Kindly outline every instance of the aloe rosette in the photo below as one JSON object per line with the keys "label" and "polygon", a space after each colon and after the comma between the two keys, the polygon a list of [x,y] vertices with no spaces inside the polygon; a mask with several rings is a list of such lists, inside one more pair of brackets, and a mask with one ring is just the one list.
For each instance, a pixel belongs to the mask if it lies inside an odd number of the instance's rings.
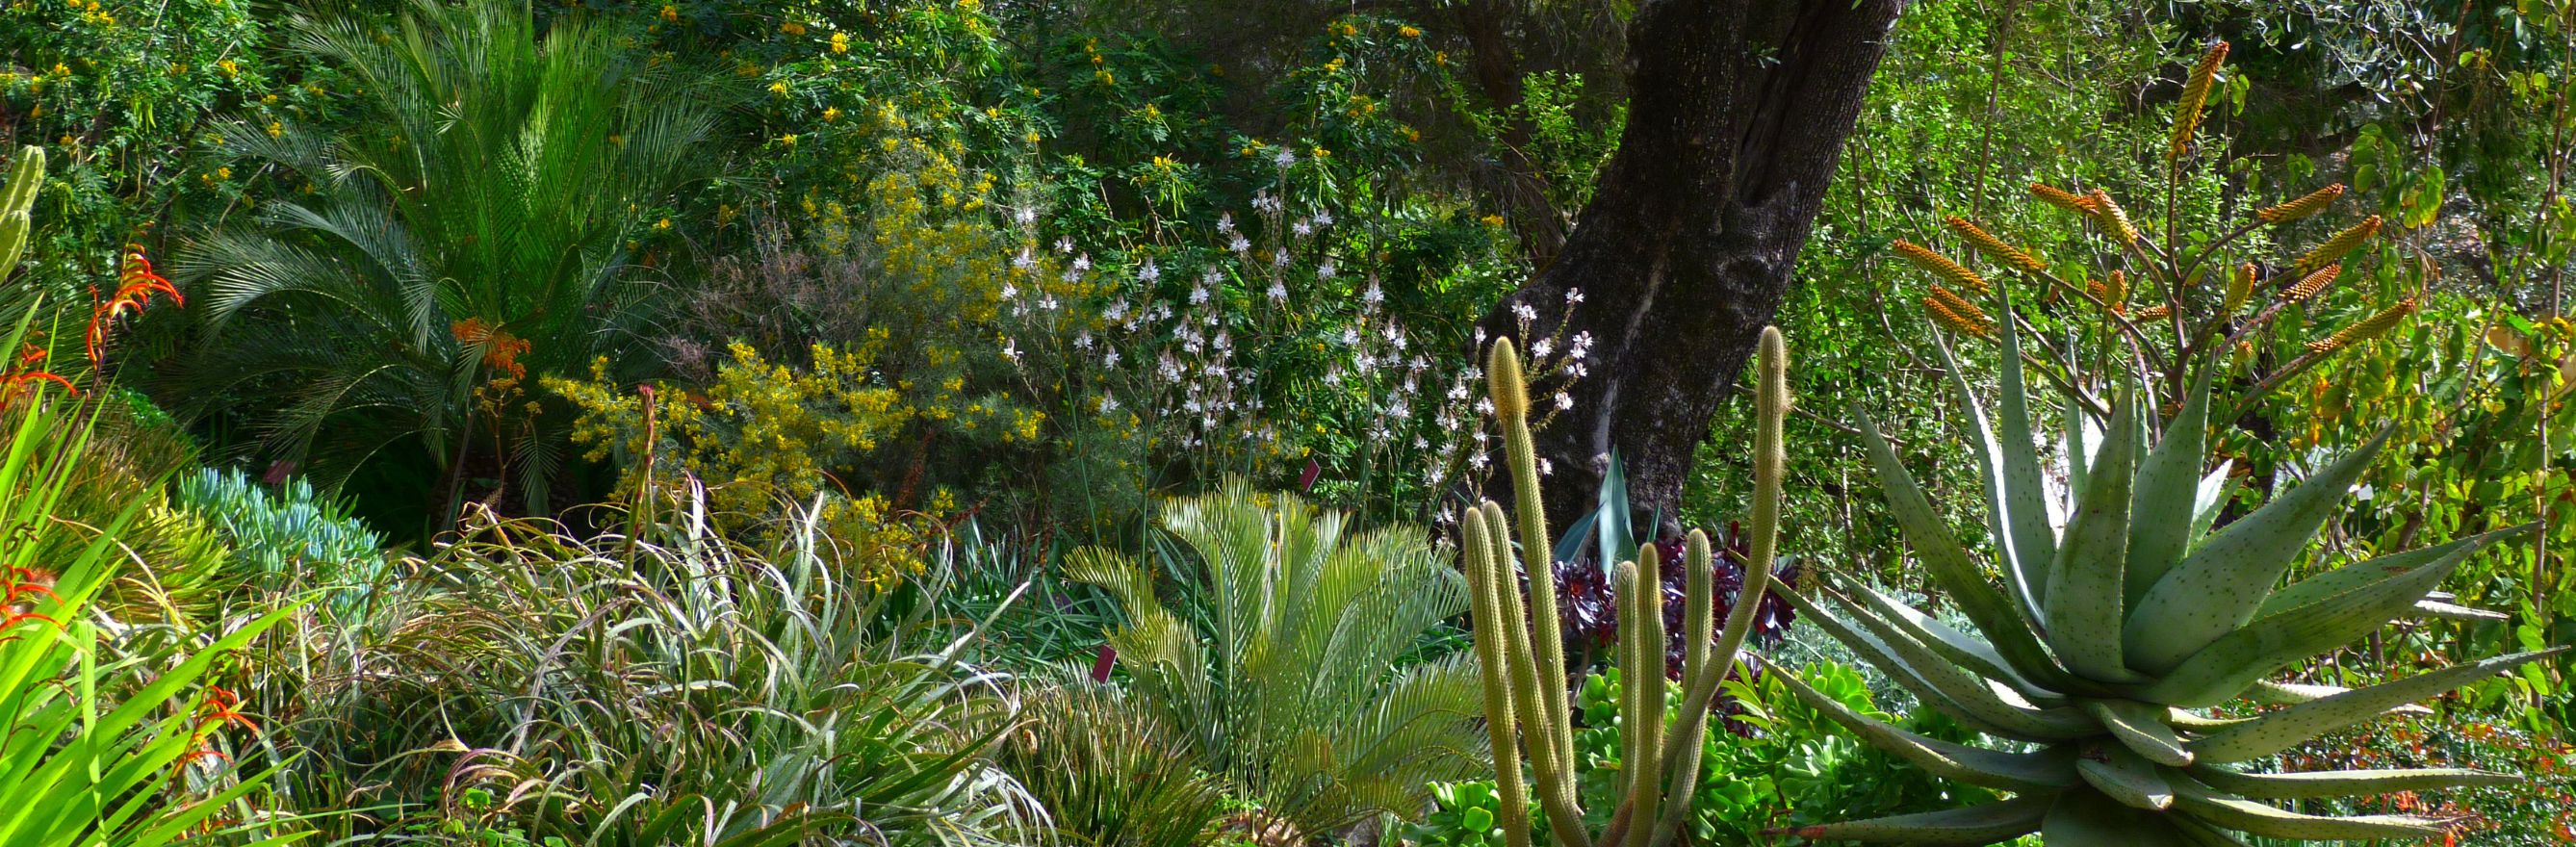
{"label": "aloe rosette", "polygon": [[[1809,839],[1916,844],[1990,844],[2039,832],[2050,847],[2242,845],[2241,834],[2288,840],[2418,839],[2443,835],[2444,821],[2403,815],[2324,817],[2284,809],[2278,801],[2500,784],[2518,777],[2472,769],[2257,773],[2251,763],[2565,649],[2499,656],[2354,690],[2273,681],[2291,664],[2339,648],[2400,617],[2476,615],[2437,590],[2447,575],[2481,549],[2528,528],[2510,529],[2357,562],[2279,587],[2292,565],[2390,438],[2386,431],[2245,516],[2214,530],[2215,517],[2236,488],[2224,465],[2206,473],[2212,363],[2203,367],[2158,435],[2135,386],[2120,391],[2096,445],[2070,436],[2064,492],[2044,486],[2018,338],[2007,302],[2000,322],[2001,398],[1990,418],[1948,361],[1983,479],[1993,558],[1960,543],[1869,418],[1854,414],[1891,508],[1918,561],[1971,625],[1971,633],[1851,580],[1784,595],[1809,619],[1844,642],[1923,702],[1992,737],[2025,742],[2016,750],[1983,749],[1926,738],[1860,715],[1787,675],[1782,679],[1797,696],[1886,751],[1942,777],[2012,793],[2013,799],[1969,807],[1788,830]],[[2288,706],[2244,718],[2212,710],[2245,700]],[[1984,576],[1989,561],[2003,574],[2001,587]]]}

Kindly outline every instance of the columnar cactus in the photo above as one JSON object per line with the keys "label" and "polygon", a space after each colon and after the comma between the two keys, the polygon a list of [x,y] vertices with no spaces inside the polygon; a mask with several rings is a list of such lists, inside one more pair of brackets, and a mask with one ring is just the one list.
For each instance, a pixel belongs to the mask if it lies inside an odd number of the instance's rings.
{"label": "columnar cactus", "polygon": [[5,186],[0,186],[0,278],[5,278],[21,257],[31,230],[31,209],[42,181],[46,156],[41,148],[30,145],[22,147],[11,163],[10,174]]}
{"label": "columnar cactus", "polygon": [[[1928,705],[1985,734],[2034,744],[2029,753],[1979,749],[1919,736],[1856,713],[1787,675],[1782,680],[1803,700],[1883,749],[1940,776],[2017,794],[2012,800],[1964,808],[1790,830],[1810,839],[1915,844],[1988,844],[2038,832],[2051,847],[2098,845],[2242,846],[2237,833],[2292,840],[2414,839],[2442,835],[2441,821],[2407,816],[2326,817],[2300,814],[2264,801],[2508,783],[2512,776],[2465,769],[2264,774],[2243,765],[2559,651],[2531,652],[2468,663],[2359,690],[2285,684],[2268,679],[2286,666],[2368,635],[2393,617],[2462,612],[2434,590],[2456,566],[2494,541],[2529,529],[2511,529],[2351,564],[2275,590],[2286,571],[2389,438],[2386,432],[2252,513],[2214,532],[2210,527],[2230,488],[2225,468],[2204,476],[2212,365],[2200,369],[2180,410],[2153,444],[2135,380],[2113,407],[2099,449],[2071,451],[2064,526],[2054,527],[2034,443],[2016,323],[2006,302],[1995,328],[2002,351],[2002,401],[1991,426],[1971,395],[1965,423],[1987,482],[1985,503],[2003,588],[1986,581],[1986,562],[1955,538],[1868,417],[1854,413],[1891,508],[1919,562],[1979,631],[1972,636],[1857,582],[1784,597]],[[2252,718],[2229,718],[2204,711],[2243,698],[2293,705]],[[1968,394],[1956,362],[1947,362],[1955,387]]]}
{"label": "columnar cactus", "polygon": [[[1528,420],[1529,404],[1520,360],[1508,340],[1495,345],[1488,367],[1492,400],[1503,434],[1517,505],[1522,563],[1530,581],[1525,605],[1514,571],[1514,531],[1500,504],[1488,500],[1463,512],[1461,545],[1472,591],[1476,654],[1484,671],[1485,703],[1505,835],[1511,847],[1529,847],[1531,830],[1522,761],[1528,759],[1550,832],[1558,847],[1663,847],[1673,842],[1697,785],[1709,707],[1758,615],[1772,575],[1783,468],[1782,422],[1787,406],[1784,345],[1776,329],[1763,331],[1757,365],[1758,434],[1755,450],[1756,482],[1749,529],[1750,549],[1741,591],[1722,630],[1715,628],[1714,565],[1709,537],[1695,530],[1686,539],[1684,698],[1673,726],[1665,726],[1664,685],[1626,684],[1622,693],[1624,798],[1601,834],[1588,832],[1576,796],[1572,717],[1559,683],[1566,678],[1556,590]],[[1627,680],[1661,680],[1666,670],[1664,619],[1656,547],[1645,545],[1636,560],[1619,562],[1612,581],[1620,605],[1618,661]]]}

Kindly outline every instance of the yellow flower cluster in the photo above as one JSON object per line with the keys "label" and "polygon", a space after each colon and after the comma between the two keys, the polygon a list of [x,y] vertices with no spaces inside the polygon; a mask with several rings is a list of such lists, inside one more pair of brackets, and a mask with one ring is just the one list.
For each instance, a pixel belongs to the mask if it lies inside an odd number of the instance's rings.
{"label": "yellow flower cluster", "polygon": [[598,462],[620,453],[627,466],[620,486],[632,489],[645,483],[646,456],[667,485],[674,468],[707,483],[712,505],[724,520],[740,523],[773,513],[779,498],[805,504],[828,492],[819,521],[864,564],[861,577],[873,580],[917,574],[924,568],[922,542],[928,527],[897,516],[882,495],[852,491],[841,478],[910,422],[914,415],[895,389],[876,383],[875,358],[885,339],[881,334],[854,349],[814,346],[810,367],[801,370],[766,360],[748,345],[736,342],[703,393],[664,383],[651,393],[651,423],[648,427],[644,393],[621,391],[607,373],[607,359],[596,360],[589,380],[546,379],[544,385],[581,410],[571,437]]}
{"label": "yellow flower cluster", "polygon": [[[844,296],[867,303],[865,328],[840,328],[842,344],[816,344],[801,355],[735,342],[703,385],[657,384],[648,428],[644,395],[613,382],[603,364],[586,380],[549,380],[547,386],[581,411],[573,436],[598,462],[613,458],[626,468],[628,486],[641,485],[647,456],[665,487],[683,471],[708,483],[719,511],[773,515],[779,498],[803,502],[829,494],[821,519],[841,545],[863,549],[877,576],[900,577],[921,568],[922,543],[945,511],[934,493],[920,513],[904,511],[911,492],[932,490],[942,469],[922,451],[968,449],[1047,457],[1083,451],[1069,445],[1107,414],[1066,395],[1087,394],[1080,385],[1036,378],[1039,350],[1059,356],[1074,335],[1105,328],[1095,308],[1112,277],[1069,266],[1074,259],[1007,227],[998,175],[962,164],[967,155],[940,104],[881,101],[835,115],[845,131],[808,138],[817,154],[841,155],[842,177],[807,187],[793,205],[804,213],[792,226],[802,246],[862,269]],[[1116,414],[1132,431],[1134,416]]]}

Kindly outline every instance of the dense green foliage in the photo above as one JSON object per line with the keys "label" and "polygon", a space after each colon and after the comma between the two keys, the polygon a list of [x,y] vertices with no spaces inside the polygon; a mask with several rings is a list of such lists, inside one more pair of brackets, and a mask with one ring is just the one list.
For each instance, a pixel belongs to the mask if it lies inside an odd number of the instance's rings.
{"label": "dense green foliage", "polygon": [[[2565,317],[2576,158],[2576,6],[2456,1],[1911,2],[1898,23],[1776,323],[1797,356],[1777,405],[1730,399],[1700,451],[1680,522],[1709,542],[1527,524],[1500,509],[1548,468],[1505,457],[1516,421],[1550,427],[1553,397],[1489,397],[1490,306],[1542,268],[1628,127],[1624,3],[997,2],[19,0],[0,7],[0,320],[0,727],[0,842],[45,845],[379,840],[417,844],[1500,845],[1527,841],[1799,845],[1831,822],[1916,813],[1981,817],[2063,787],[1961,785],[1871,741],[1957,752],[2050,726],[2080,699],[2184,704],[2119,671],[2162,677],[2246,623],[2122,582],[2117,617],[2195,618],[2107,636],[2036,594],[2112,570],[2024,571],[2027,550],[2100,534],[2073,505],[2117,486],[2095,452],[2108,441],[2150,456],[2201,374],[2212,378],[2182,549],[2260,531],[2285,502],[2328,503],[2227,588],[2296,600],[2426,550],[2460,553],[2391,626],[2356,618],[2262,680],[2273,696],[2461,683],[2400,715],[2231,763],[2247,772],[2482,767],[2530,778],[2284,803],[2303,815],[2427,815],[2463,844],[2544,845],[2576,840],[2567,655],[2533,656],[2575,640],[2576,326]],[[1911,668],[2016,615],[2038,654],[2026,713],[1958,712],[1961,674]],[[2099,747],[2069,805],[2117,818],[2128,744],[2079,719],[2050,744]],[[2008,427],[2067,434],[2002,452],[1958,435],[1984,395],[2038,395]],[[2234,704],[2184,716],[2191,744],[2303,712]],[[1522,339],[1553,378],[1580,378],[1580,340]],[[1974,602],[1987,582],[2034,587],[2028,609]]]}

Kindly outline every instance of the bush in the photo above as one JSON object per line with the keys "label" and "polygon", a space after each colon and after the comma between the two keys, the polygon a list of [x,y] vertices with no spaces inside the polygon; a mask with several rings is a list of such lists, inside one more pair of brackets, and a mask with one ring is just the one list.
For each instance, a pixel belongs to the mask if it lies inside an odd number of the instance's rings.
{"label": "bush", "polygon": [[[1896,811],[1964,806],[1993,799],[1993,793],[1973,788],[1957,792],[1879,752],[1792,696],[1775,675],[1791,672],[1847,707],[1883,717],[1856,668],[1825,661],[1796,671],[1777,666],[1726,683],[1737,712],[1723,727],[1712,723],[1703,746],[1704,775],[1690,799],[1686,839],[1693,844],[1761,844],[1767,829]],[[1616,719],[1621,682],[1617,669],[1585,677],[1576,700],[1581,721],[1575,739],[1582,804],[1596,832],[1620,800],[1622,730]],[[1495,847],[1505,842],[1494,782],[1480,780],[1437,784],[1429,814],[1404,829],[1405,837],[1427,847]],[[1909,729],[1945,739],[1964,739],[1969,733],[1935,714],[1919,713],[1902,721]],[[1534,843],[1548,839],[1545,813],[1533,797],[1528,808]]]}
{"label": "bush", "polygon": [[1482,690],[1471,656],[1465,652],[1409,664],[1424,636],[1467,610],[1465,581],[1411,526],[1352,533],[1347,514],[1317,509],[1291,495],[1255,494],[1238,480],[1213,495],[1168,501],[1158,522],[1188,559],[1166,563],[1176,572],[1203,571],[1206,583],[1192,585],[1204,605],[1169,606],[1156,593],[1153,577],[1128,558],[1096,547],[1077,550],[1067,565],[1069,576],[1107,588],[1127,619],[1109,636],[1137,703],[1173,723],[1200,753],[1207,770],[1225,775],[1230,788],[1307,836],[1335,830],[1379,812],[1407,812],[1422,803],[1427,781],[1462,775],[1473,767],[1485,740],[1474,720]]}
{"label": "bush", "polygon": [[[958,650],[976,637],[925,613],[939,605],[935,583],[876,589],[850,577],[880,566],[853,560],[810,513],[794,512],[769,546],[749,547],[717,535],[696,501],[674,521],[645,523],[641,535],[573,536],[556,523],[482,517],[427,559],[406,561],[364,610],[320,609],[267,649],[254,703],[292,729],[262,754],[284,769],[278,811],[362,808],[385,830],[413,826],[618,845],[659,845],[683,831],[707,843],[757,843],[766,838],[866,838],[896,844],[1025,844],[1043,821],[1035,800],[985,757],[1013,722],[998,677],[962,663]],[[362,821],[334,821],[361,835]]]}
{"label": "bush", "polygon": [[1198,754],[1179,733],[1111,687],[1075,682],[1038,689],[1023,697],[1020,717],[1025,723],[998,748],[997,765],[1020,780],[1048,812],[1057,834],[1088,847],[1192,847],[1202,843],[1219,813],[1223,795],[1210,777],[1197,768]]}

